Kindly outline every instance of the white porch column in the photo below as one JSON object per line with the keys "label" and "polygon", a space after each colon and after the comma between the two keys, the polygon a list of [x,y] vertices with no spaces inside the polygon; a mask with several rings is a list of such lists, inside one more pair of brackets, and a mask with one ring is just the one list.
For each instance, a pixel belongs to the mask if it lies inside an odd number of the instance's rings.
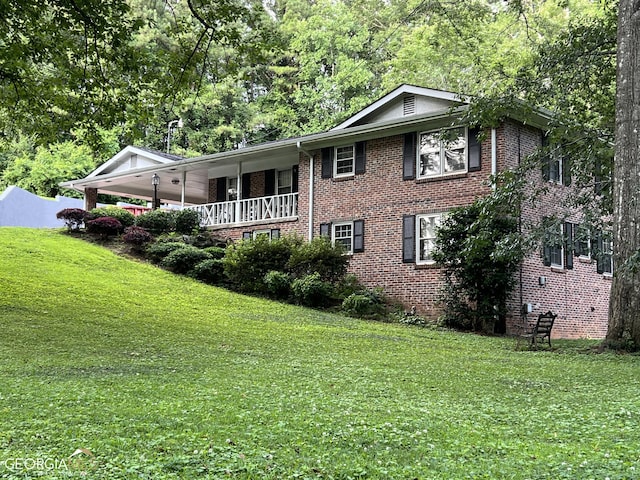
{"label": "white porch column", "polygon": [[187,175],[186,171],[182,171],[181,188],[181,208],[183,209],[185,205],[186,184],[186,175]]}

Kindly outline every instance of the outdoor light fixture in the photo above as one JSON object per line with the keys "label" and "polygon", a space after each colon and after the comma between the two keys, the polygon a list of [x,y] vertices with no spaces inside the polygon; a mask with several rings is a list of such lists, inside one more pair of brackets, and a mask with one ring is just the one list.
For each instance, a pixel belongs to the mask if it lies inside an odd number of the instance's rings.
{"label": "outdoor light fixture", "polygon": [[157,173],[154,173],[151,178],[151,180],[153,187],[154,191],[153,192],[153,202],[152,207],[154,210],[158,208],[159,208],[158,190],[158,186],[160,183],[160,178]]}
{"label": "outdoor light fixture", "polygon": [[179,119],[168,122],[167,144],[167,153],[170,153],[170,143],[172,126],[176,124],[178,128],[182,128],[184,125],[183,121],[180,117]]}
{"label": "outdoor light fixture", "polygon": [[177,178],[173,178],[171,181],[172,184],[174,185],[178,185],[180,182],[181,181]]}

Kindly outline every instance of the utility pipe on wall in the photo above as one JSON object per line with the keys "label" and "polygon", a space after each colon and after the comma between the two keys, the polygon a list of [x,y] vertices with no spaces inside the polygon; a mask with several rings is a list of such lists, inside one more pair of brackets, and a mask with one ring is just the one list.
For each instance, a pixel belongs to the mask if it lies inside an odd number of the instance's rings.
{"label": "utility pipe on wall", "polygon": [[[491,132],[491,175],[495,177],[497,174],[497,138],[496,129],[492,127]],[[494,189],[496,188],[496,184],[495,180],[492,184],[492,188]]]}

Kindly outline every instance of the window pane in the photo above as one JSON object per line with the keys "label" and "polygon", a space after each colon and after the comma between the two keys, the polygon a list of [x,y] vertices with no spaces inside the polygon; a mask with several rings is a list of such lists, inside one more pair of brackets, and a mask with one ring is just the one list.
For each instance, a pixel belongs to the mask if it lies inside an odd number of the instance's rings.
{"label": "window pane", "polygon": [[292,170],[282,170],[278,172],[278,194],[284,194],[291,193],[292,189]]}
{"label": "window pane", "polygon": [[418,260],[428,262],[433,260],[432,255],[431,255],[435,245],[435,240],[438,226],[440,225],[441,219],[440,215],[433,216],[427,216],[419,217],[419,225],[418,229],[419,233],[418,254]]}
{"label": "window pane", "polygon": [[334,244],[342,244],[344,247],[346,252],[351,253],[352,251],[352,223],[346,224],[338,224],[334,226]]}
{"label": "window pane", "polygon": [[440,141],[435,133],[430,133],[420,135],[420,156],[419,175],[422,176],[435,175],[441,173],[441,162]]}
{"label": "window pane", "polygon": [[228,178],[227,187],[227,200],[229,201],[233,201],[237,200],[237,177],[230,177]]}
{"label": "window pane", "polygon": [[335,175],[343,175],[353,173],[354,157],[354,150],[353,146],[349,146],[345,147],[336,147],[336,168]]}
{"label": "window pane", "polygon": [[[451,172],[465,170],[465,150],[466,142],[464,129],[457,129],[454,131],[448,132],[447,138],[443,140],[443,146],[445,162],[444,165],[444,172]],[[453,133],[454,137],[450,137]]]}

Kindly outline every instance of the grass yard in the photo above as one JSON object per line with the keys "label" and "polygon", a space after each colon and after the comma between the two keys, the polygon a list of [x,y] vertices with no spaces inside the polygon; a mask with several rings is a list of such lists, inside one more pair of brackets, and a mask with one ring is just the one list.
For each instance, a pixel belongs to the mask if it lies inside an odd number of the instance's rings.
{"label": "grass yard", "polygon": [[[55,231],[0,228],[0,478],[263,479],[640,479],[640,356],[589,353],[590,342],[555,342],[556,351],[516,351],[514,339],[480,337],[438,330],[361,321],[235,294],[118,257],[109,251]],[[69,458],[79,448],[93,453]]]}

